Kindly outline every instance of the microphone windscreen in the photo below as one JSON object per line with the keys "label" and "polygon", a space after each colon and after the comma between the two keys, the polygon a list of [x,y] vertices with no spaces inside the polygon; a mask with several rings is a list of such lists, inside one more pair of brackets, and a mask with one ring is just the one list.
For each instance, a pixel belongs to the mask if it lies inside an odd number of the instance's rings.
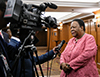
{"label": "microphone windscreen", "polygon": [[54,3],[49,3],[49,7],[55,9],[57,9],[57,5],[53,4]]}
{"label": "microphone windscreen", "polygon": [[58,45],[60,49],[62,47],[65,42],[65,40],[62,40],[60,44]]}

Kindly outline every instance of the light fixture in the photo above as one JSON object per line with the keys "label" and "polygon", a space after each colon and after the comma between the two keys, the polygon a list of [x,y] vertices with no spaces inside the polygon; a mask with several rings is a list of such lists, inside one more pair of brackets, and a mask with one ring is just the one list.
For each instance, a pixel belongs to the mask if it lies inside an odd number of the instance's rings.
{"label": "light fixture", "polygon": [[96,14],[95,16],[96,22],[95,20],[95,25],[96,23],[99,28],[100,26],[100,14]]}
{"label": "light fixture", "polygon": [[57,31],[57,29],[53,29],[53,31]]}
{"label": "light fixture", "polygon": [[92,21],[96,23],[97,19],[95,18],[93,18]]}
{"label": "light fixture", "polygon": [[63,22],[58,23],[60,24],[60,30],[64,29],[63,28]]}
{"label": "light fixture", "polygon": [[97,21],[97,26],[100,27],[100,14],[98,14],[96,15]]}
{"label": "light fixture", "polygon": [[87,22],[86,24],[85,22],[85,26],[88,26]]}
{"label": "light fixture", "polygon": [[56,27],[59,29],[60,29],[60,26]]}
{"label": "light fixture", "polygon": [[94,21],[94,25],[98,25],[96,26],[100,27],[100,10],[98,10],[92,13],[96,14],[95,15],[95,17],[93,21]]}
{"label": "light fixture", "polygon": [[97,20],[96,17],[91,20],[94,22],[95,31],[97,31],[96,28],[96,24]]}
{"label": "light fixture", "polygon": [[44,30],[47,31],[47,29]]}

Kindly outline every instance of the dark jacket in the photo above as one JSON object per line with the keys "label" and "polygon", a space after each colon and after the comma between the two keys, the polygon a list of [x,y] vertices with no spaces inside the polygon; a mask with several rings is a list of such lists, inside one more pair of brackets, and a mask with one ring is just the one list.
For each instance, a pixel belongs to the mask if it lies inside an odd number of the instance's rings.
{"label": "dark jacket", "polygon": [[[9,65],[9,67],[11,67],[10,62],[10,60],[13,60],[15,56],[15,54],[16,54],[18,50],[17,50],[20,45],[20,42],[17,41],[13,39],[12,38],[10,43],[6,43],[2,38],[0,34],[0,53],[2,53],[6,58]],[[2,57],[0,55],[0,77],[5,77],[4,70],[4,66],[2,61]]]}
{"label": "dark jacket", "polygon": [[3,36],[5,41],[8,43],[9,43],[9,36],[6,32],[2,31]]}

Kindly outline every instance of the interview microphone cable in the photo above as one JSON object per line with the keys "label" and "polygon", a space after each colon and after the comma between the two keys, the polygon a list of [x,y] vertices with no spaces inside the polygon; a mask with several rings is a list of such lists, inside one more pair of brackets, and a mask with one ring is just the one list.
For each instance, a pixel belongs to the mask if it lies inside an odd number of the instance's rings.
{"label": "interview microphone cable", "polygon": [[[49,56],[49,52],[50,46],[50,40],[51,32],[51,28],[49,26],[49,39],[47,52],[48,52],[48,56]],[[49,61],[47,61],[47,77],[49,77],[48,73],[49,74],[48,72],[50,71],[48,70],[49,68]]]}
{"label": "interview microphone cable", "polygon": [[62,40],[60,44],[59,43],[58,48],[54,49],[58,52],[57,53],[56,52],[52,58],[51,62],[50,69],[49,77],[50,77],[51,73],[52,65],[54,57],[55,59],[58,53],[59,58],[61,54],[59,51],[65,42],[65,40]]}
{"label": "interview microphone cable", "polygon": [[[54,59],[53,57],[51,61],[50,68],[49,77],[50,77],[51,73],[52,66],[53,60]],[[58,52],[58,54],[59,54],[59,53]],[[60,55],[59,56],[60,58]]]}

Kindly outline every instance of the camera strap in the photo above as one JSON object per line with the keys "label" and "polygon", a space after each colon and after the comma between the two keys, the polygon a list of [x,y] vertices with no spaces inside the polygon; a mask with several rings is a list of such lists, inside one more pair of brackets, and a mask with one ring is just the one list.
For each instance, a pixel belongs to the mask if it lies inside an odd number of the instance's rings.
{"label": "camera strap", "polygon": [[6,58],[3,53],[3,50],[1,44],[0,45],[0,56],[3,64],[3,68],[5,76],[8,77],[13,77],[11,73],[10,74],[11,70],[8,63]]}
{"label": "camera strap", "polygon": [[3,66],[4,73],[6,77],[13,77],[10,72],[11,70],[9,67],[6,57],[1,53],[0,52],[0,56],[2,60],[4,67]]}

